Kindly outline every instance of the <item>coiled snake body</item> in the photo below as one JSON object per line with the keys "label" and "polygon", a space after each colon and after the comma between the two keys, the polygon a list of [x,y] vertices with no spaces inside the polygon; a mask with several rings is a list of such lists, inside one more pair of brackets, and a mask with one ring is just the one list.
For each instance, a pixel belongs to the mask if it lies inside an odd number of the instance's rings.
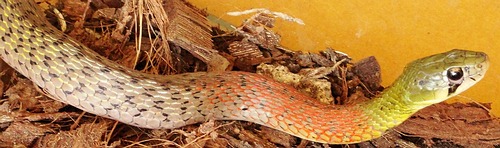
{"label": "coiled snake body", "polygon": [[0,38],[0,54],[2,59],[19,72],[30,79],[40,87],[59,100],[88,112],[120,121],[124,123],[140,127],[156,129],[160,128],[171,129],[212,119],[223,120],[243,120],[267,126],[308,140],[332,144],[353,143],[372,139],[380,136],[388,129],[398,125],[417,111],[429,105],[440,102],[465,90],[480,80],[488,68],[488,59],[485,53],[462,50],[455,50],[423,58],[408,64],[401,76],[377,98],[357,105],[335,106],[322,104],[286,85],[257,74],[242,72],[228,72],[213,74],[200,72],[166,76],[147,75],[118,65],[102,57],[50,25],[33,2],[25,0],[0,0]]}

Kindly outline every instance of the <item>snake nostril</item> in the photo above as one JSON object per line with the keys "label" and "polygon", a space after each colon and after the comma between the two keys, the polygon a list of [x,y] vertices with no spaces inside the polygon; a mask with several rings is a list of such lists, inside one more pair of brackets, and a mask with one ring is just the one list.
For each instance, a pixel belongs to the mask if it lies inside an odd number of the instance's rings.
{"label": "snake nostril", "polygon": [[476,65],[476,68],[483,68],[483,64],[481,63],[480,63]]}

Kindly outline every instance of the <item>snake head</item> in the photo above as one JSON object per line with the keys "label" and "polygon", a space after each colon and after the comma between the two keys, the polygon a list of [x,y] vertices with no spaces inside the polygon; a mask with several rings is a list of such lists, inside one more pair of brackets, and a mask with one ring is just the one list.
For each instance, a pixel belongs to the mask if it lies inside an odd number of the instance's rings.
{"label": "snake head", "polygon": [[441,102],[466,90],[470,87],[475,84],[483,78],[489,66],[488,56],[482,52],[455,49],[444,53],[428,56],[415,61],[408,64],[404,71],[402,76],[396,81],[395,85],[401,84],[400,88],[404,89],[407,92],[404,96],[407,103],[413,104],[414,109],[420,109],[433,104]]}

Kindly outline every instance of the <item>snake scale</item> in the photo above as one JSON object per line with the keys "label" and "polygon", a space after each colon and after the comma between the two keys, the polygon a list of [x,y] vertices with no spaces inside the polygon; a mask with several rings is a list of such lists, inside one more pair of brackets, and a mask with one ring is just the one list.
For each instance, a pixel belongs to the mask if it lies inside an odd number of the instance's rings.
{"label": "snake scale", "polygon": [[256,123],[276,129],[304,139],[318,142],[336,144],[355,143],[379,137],[387,130],[401,123],[417,111],[427,106],[440,102],[465,90],[482,79],[489,65],[488,58],[485,53],[457,49],[416,60],[408,64],[399,78],[379,96],[369,101],[353,105],[337,106],[323,104],[299,92],[290,86],[275,81],[267,77],[252,73],[231,71],[216,74],[202,72],[163,76],[145,74],[118,65],[100,56],[85,46],[50,25],[34,2],[27,0],[0,0],[0,40],[0,54],[2,59],[19,72],[31,80],[54,98],[90,113],[117,120],[124,123],[140,127],[154,129],[171,129],[202,122],[209,119],[224,120],[242,120]]}

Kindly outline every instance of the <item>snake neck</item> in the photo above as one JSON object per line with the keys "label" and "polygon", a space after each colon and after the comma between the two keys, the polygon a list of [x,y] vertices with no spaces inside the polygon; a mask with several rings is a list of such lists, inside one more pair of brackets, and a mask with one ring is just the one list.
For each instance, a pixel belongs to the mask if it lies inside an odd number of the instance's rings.
{"label": "snake neck", "polygon": [[407,119],[413,114],[417,112],[421,107],[411,102],[409,97],[410,95],[403,85],[394,85],[385,89],[380,96],[369,101],[365,103],[360,104],[360,108],[371,118],[369,125],[373,125],[372,126],[374,130],[383,132],[400,124]]}

